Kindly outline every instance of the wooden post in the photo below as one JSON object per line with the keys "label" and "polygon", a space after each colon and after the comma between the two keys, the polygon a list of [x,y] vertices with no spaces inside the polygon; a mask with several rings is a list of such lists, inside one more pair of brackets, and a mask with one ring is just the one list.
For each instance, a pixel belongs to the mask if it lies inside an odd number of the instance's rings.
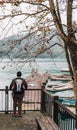
{"label": "wooden post", "polygon": [[42,84],[41,95],[41,112],[45,112],[44,113],[46,112],[45,101],[45,91],[44,93],[46,82],[47,84],[47,81]]}
{"label": "wooden post", "polygon": [[44,90],[44,87],[41,91],[41,112],[44,112],[45,114],[45,94],[43,90]]}
{"label": "wooden post", "polygon": [[8,114],[8,86],[6,86],[5,93],[5,114]]}
{"label": "wooden post", "polygon": [[54,109],[53,107],[53,118],[54,122],[58,125],[58,106],[55,101],[58,100],[58,96],[54,96],[54,100],[53,105]]}

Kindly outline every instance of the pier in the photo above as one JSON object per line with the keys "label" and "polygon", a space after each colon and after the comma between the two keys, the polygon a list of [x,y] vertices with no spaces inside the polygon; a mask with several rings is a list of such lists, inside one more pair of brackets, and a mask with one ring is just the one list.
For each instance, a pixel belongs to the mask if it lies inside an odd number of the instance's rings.
{"label": "pier", "polygon": [[77,129],[77,119],[76,115],[67,108],[67,107],[60,103],[60,102],[57,96],[53,96],[46,91],[43,85],[42,89],[29,89],[25,91],[25,95],[23,99],[22,110],[23,115],[22,118],[19,119],[19,118],[14,119],[12,116],[13,108],[13,103],[11,93],[12,95],[12,91],[7,88],[9,87],[7,87],[4,89],[0,89],[0,98],[1,96],[0,103],[0,123],[4,125],[0,125],[1,130],[5,130],[5,128],[9,130],[43,130],[73,130]]}

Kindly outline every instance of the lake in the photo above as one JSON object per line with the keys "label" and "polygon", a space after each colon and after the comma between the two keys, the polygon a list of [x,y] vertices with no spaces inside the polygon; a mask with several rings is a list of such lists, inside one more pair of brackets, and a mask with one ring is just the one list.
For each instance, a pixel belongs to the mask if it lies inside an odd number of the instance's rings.
{"label": "lake", "polygon": [[[68,66],[67,63],[65,59],[53,58],[55,59],[47,58],[39,58],[37,59],[33,62],[31,62],[29,63],[24,60],[20,59],[15,59],[12,61],[8,59],[0,59],[0,88],[5,88],[5,86],[9,86],[12,79],[16,77],[16,75],[17,71],[21,71],[24,78],[26,78],[32,71],[33,70],[38,70],[38,72],[43,73],[48,72],[50,73],[60,75],[69,73],[68,74],[70,73],[68,72],[61,72],[61,69],[66,68],[67,70]],[[56,96],[56,94],[61,96],[65,95],[63,96],[68,96],[72,95],[73,97],[74,93],[73,95],[73,91],[69,90],[69,93],[68,91],[59,92],[55,94]]]}

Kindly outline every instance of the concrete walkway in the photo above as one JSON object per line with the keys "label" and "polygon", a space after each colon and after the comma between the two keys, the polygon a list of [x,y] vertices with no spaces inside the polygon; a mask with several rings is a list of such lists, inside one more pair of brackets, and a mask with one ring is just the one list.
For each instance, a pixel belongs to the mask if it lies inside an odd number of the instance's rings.
{"label": "concrete walkway", "polygon": [[37,125],[35,120],[36,116],[40,115],[40,112],[25,112],[27,113],[23,114],[23,117],[19,118],[15,118],[11,116],[13,115],[9,114],[4,114],[0,113],[0,130],[37,130]]}

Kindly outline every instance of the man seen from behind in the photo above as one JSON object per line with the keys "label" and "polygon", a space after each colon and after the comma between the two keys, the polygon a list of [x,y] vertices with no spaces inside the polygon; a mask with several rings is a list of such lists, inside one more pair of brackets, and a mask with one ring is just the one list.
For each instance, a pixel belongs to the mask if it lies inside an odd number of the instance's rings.
{"label": "man seen from behind", "polygon": [[[21,78],[22,74],[21,71],[18,71],[17,73],[17,77],[14,79],[12,81],[10,85],[10,90],[12,90],[13,102],[13,116],[16,117],[22,117],[22,103],[24,95],[25,90],[27,90],[27,81],[26,83],[25,79]],[[16,112],[16,106],[18,106],[18,115]]]}

